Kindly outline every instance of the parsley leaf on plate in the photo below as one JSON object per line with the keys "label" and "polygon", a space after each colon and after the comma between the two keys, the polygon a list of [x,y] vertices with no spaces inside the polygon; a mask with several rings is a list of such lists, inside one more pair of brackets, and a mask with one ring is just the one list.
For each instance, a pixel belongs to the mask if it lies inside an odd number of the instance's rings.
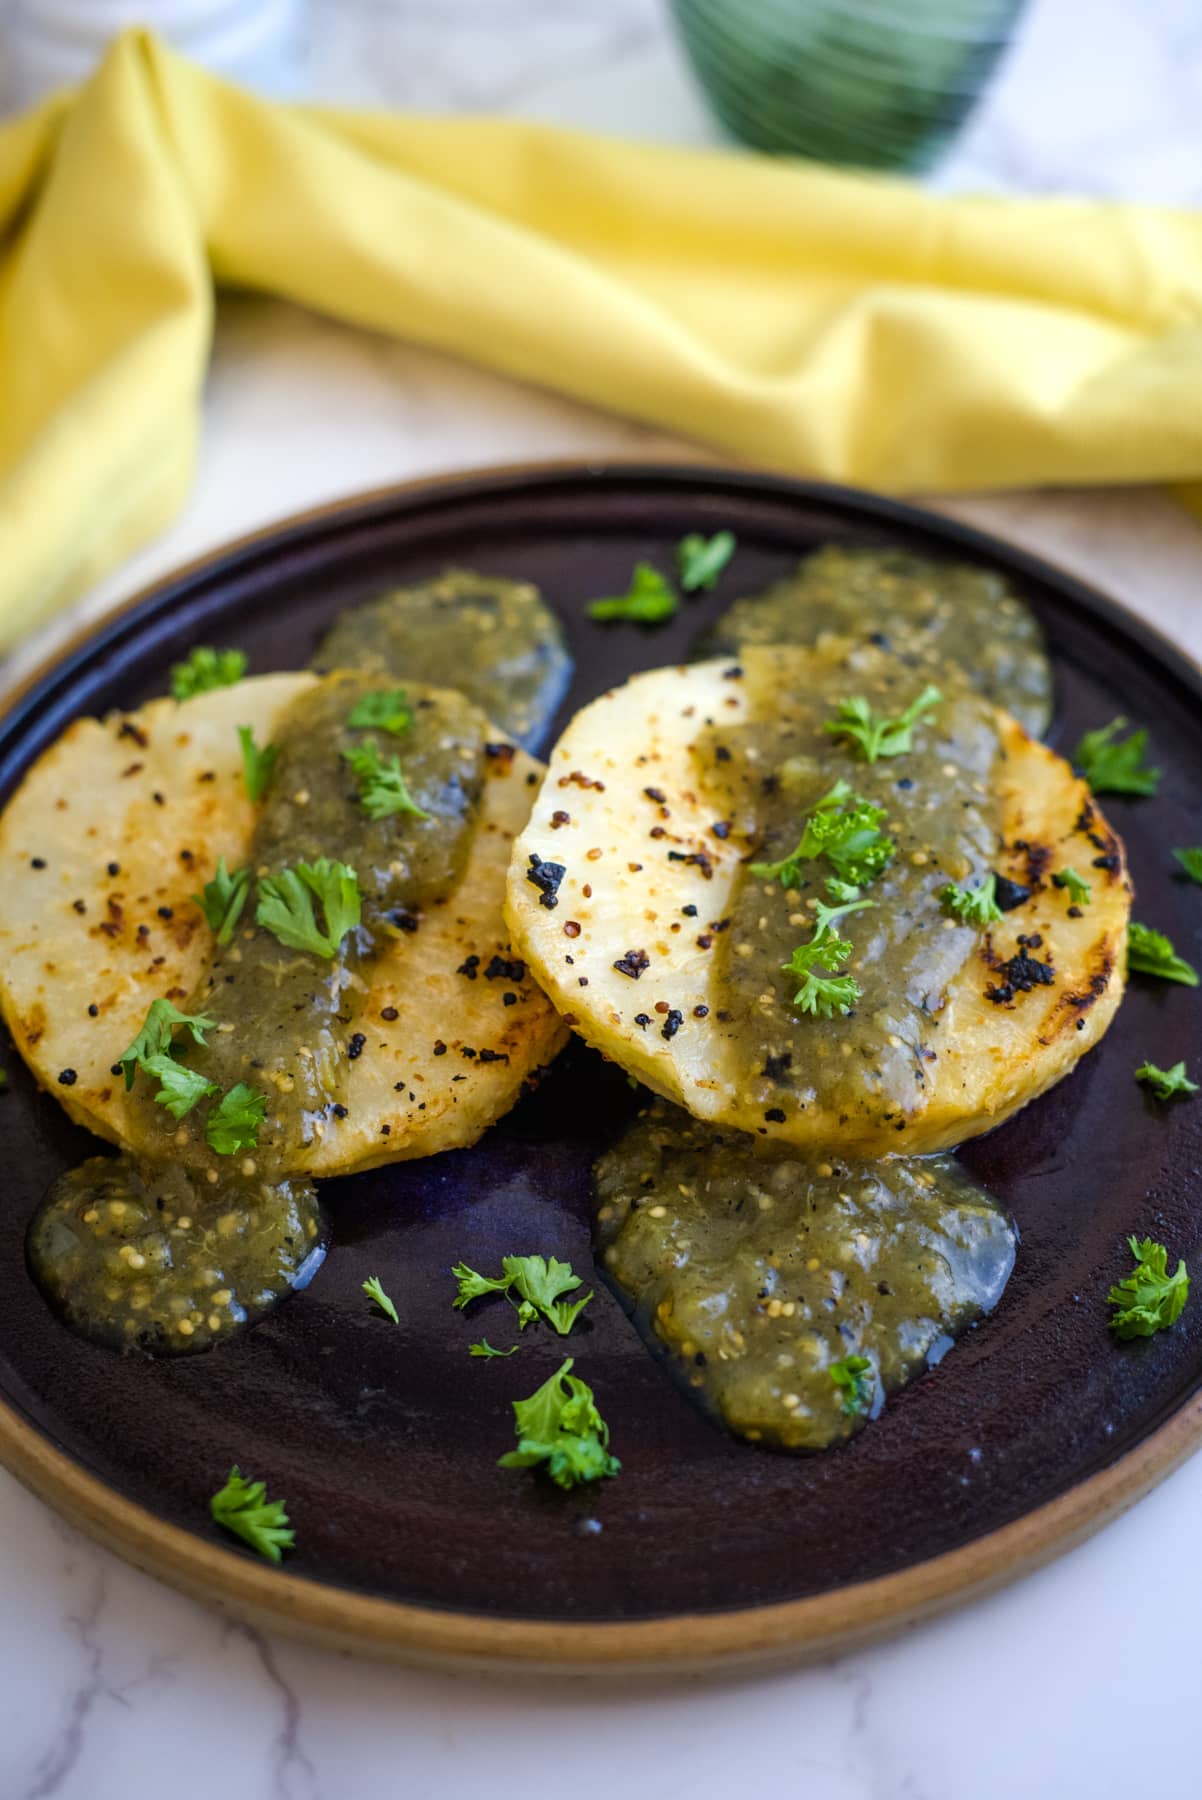
{"label": "parsley leaf on plate", "polygon": [[219,945],[229,944],[249,894],[251,874],[249,867],[245,866],[230,873],[222,856],[219,860],[215,875],[204,887],[202,893],[193,895],[192,900],[202,911]]}
{"label": "parsley leaf on plate", "polygon": [[483,1339],[469,1346],[469,1355],[474,1358],[503,1358],[508,1357],[516,1353],[521,1346],[514,1345],[504,1350],[497,1349],[490,1344],[487,1339]]}
{"label": "parsley leaf on plate", "polygon": [[991,871],[977,889],[971,890],[952,882],[940,889],[939,900],[944,913],[967,924],[985,926],[1002,920],[1004,914],[996,899],[996,876]]}
{"label": "parsley leaf on plate", "polygon": [[599,621],[621,620],[645,624],[662,623],[674,616],[678,607],[678,599],[670,583],[650,563],[640,562],[635,567],[628,592],[624,595],[597,599],[589,602],[589,616]]}
{"label": "parsley leaf on plate", "polygon": [[1067,891],[1072,905],[1081,906],[1090,904],[1092,890],[1089,882],[1072,869],[1066,867],[1055,873],[1051,878],[1054,886]]}
{"label": "parsley leaf on plate", "polygon": [[267,1103],[265,1094],[241,1081],[226,1092],[216,1107],[209,1112],[205,1128],[206,1143],[219,1155],[229,1155],[243,1149],[251,1149],[257,1145],[259,1129],[266,1115]]}
{"label": "parsley leaf on plate", "polygon": [[1127,1241],[1136,1263],[1132,1273],[1110,1289],[1107,1302],[1116,1309],[1110,1321],[1110,1327],[1120,1339],[1148,1337],[1172,1324],[1179,1318],[1188,1298],[1189,1280],[1184,1261],[1179,1259],[1175,1273],[1168,1275],[1166,1247],[1150,1239],[1139,1240],[1132,1235]]}
{"label": "parsley leaf on plate", "polygon": [[361,697],[348,716],[347,725],[354,729],[382,729],[394,735],[401,735],[413,725],[414,713],[408,702],[407,692],[402,686],[390,689],[370,691]]}
{"label": "parsley leaf on plate", "polygon": [[216,1021],[205,1015],[188,1015],[178,1010],[171,1001],[164,998],[152,1002],[139,1032],[118,1060],[123,1067],[126,1090],[132,1089],[137,1068],[145,1068],[149,1059],[170,1054],[173,1032],[177,1026],[186,1027],[191,1033],[194,1042],[202,1046],[206,1043],[205,1032],[216,1027]]}
{"label": "parsley leaf on plate", "polygon": [[1173,849],[1172,855],[1193,882],[1202,885],[1202,846]]}
{"label": "parsley leaf on plate", "polygon": [[676,549],[677,563],[681,586],[686,593],[712,589],[722,571],[730,560],[736,547],[735,535],[728,530],[722,530],[708,538],[699,534],[688,534],[679,542]]}
{"label": "parsley leaf on plate", "polygon": [[1135,1079],[1151,1087],[1157,1099],[1166,1101],[1175,1096],[1186,1096],[1198,1092],[1198,1085],[1188,1078],[1186,1064],[1183,1059],[1165,1071],[1150,1061],[1146,1061],[1135,1071]]}
{"label": "parsley leaf on plate", "polygon": [[[549,1260],[537,1255],[504,1257],[501,1265],[527,1308],[535,1309],[551,1324],[559,1335],[567,1335],[579,1314],[593,1297],[591,1290],[579,1300],[569,1304],[561,1295],[573,1292],[582,1285],[569,1264],[560,1262],[553,1256]],[[523,1318],[523,1306],[519,1306],[519,1323],[524,1327],[534,1312]]]}
{"label": "parsley leaf on plate", "polygon": [[609,1429],[596,1408],[593,1391],[584,1381],[571,1374],[575,1359],[566,1358],[558,1370],[527,1399],[513,1402],[518,1448],[499,1458],[500,1467],[524,1468],[544,1465],[551,1480],[565,1490],[584,1482],[617,1475],[622,1465],[608,1450]]}
{"label": "parsley leaf on plate", "polygon": [[407,814],[419,819],[428,819],[431,815],[414,801],[408,790],[399,759],[395,754],[384,761],[374,740],[342,752],[358,783],[360,804],[369,818],[377,821],[393,815]]}
{"label": "parsley leaf on plate", "polygon": [[1126,728],[1128,720],[1120,715],[1107,725],[1084,734],[1072,755],[1072,763],[1093,791],[1147,796],[1157,793],[1161,771],[1146,764],[1144,755],[1148,740],[1147,730],[1133,731],[1126,739],[1118,739],[1117,734]]}
{"label": "parsley leaf on plate", "polygon": [[[359,925],[361,906],[356,871],[348,865],[322,857],[312,864],[301,863],[260,880],[256,920],[286,947],[306,951],[328,959],[334,956],[347,933]],[[324,930],[317,925],[314,909],[314,896],[321,904],[325,921]]]}
{"label": "parsley leaf on plate", "polygon": [[559,1335],[566,1336],[583,1309],[593,1297],[592,1290],[573,1303],[561,1298],[582,1286],[570,1264],[538,1255],[503,1257],[501,1278],[488,1278],[460,1263],[451,1271],[459,1285],[454,1307],[463,1309],[473,1300],[491,1292],[505,1293],[517,1311],[519,1327],[523,1329],[541,1314]]}
{"label": "parsley leaf on plate", "polygon": [[1127,958],[1127,967],[1130,972],[1147,974],[1193,987],[1199,986],[1199,976],[1194,966],[1178,955],[1167,936],[1136,921],[1131,921],[1129,927]]}
{"label": "parsley leaf on plate", "polygon": [[261,800],[271,777],[279,753],[277,745],[267,744],[261,748],[256,745],[252,726],[239,726],[237,730],[242,752],[244,781],[247,794],[252,803],[257,805]]}
{"label": "parsley leaf on plate", "polygon": [[378,1277],[372,1275],[362,1283],[362,1291],[372,1300],[382,1313],[395,1324],[399,1324],[399,1317],[394,1303],[384,1290]]}
{"label": "parsley leaf on plate", "polygon": [[281,1551],[294,1547],[295,1533],[290,1527],[284,1501],[267,1501],[265,1484],[261,1481],[246,1482],[235,1463],[224,1486],[210,1501],[211,1515],[217,1523],[239,1537],[268,1561],[278,1565],[281,1560]]}
{"label": "parsley leaf on plate", "polygon": [[842,1410],[846,1415],[856,1416],[866,1411],[871,1404],[875,1385],[875,1379],[870,1359],[859,1355],[849,1355],[829,1365],[829,1373],[833,1382],[842,1392]]}
{"label": "parsley leaf on plate", "polygon": [[140,1065],[145,1073],[158,1080],[161,1084],[154,1098],[156,1103],[165,1107],[176,1120],[181,1120],[204,1098],[220,1091],[219,1086],[197,1072],[176,1061],[170,1052],[161,1052],[148,1057]]}
{"label": "parsley leaf on plate", "polygon": [[913,746],[913,730],[923,715],[938,705],[944,697],[938,688],[928,685],[898,717],[891,718],[876,714],[863,696],[842,699],[837,704],[835,717],[825,723],[824,730],[829,736],[846,739],[858,748],[864,760],[871,764],[881,758],[891,758],[910,751]]}
{"label": "parsley leaf on plate", "polygon": [[463,1309],[473,1300],[491,1292],[508,1292],[511,1280],[507,1275],[497,1279],[484,1277],[461,1262],[452,1267],[451,1273],[458,1283],[458,1293],[452,1304],[455,1309]]}
{"label": "parsley leaf on plate", "polygon": [[190,653],[186,661],[173,665],[170,674],[171,694],[180,701],[205,692],[236,684],[244,675],[247,665],[247,655],[236,649],[218,651],[208,647],[196,647]]}
{"label": "parsley leaf on plate", "polygon": [[836,1011],[847,1014],[863,991],[851,975],[839,976],[831,973],[851,955],[853,946],[835,930],[835,923],[840,917],[873,907],[874,902],[862,899],[831,907],[819,901],[815,913],[815,928],[812,938],[794,950],[788,963],[782,965],[782,972],[798,978],[801,983],[792,1003],[803,1012],[825,1018],[833,1017]]}
{"label": "parsley leaf on plate", "polygon": [[801,838],[793,851],[780,861],[750,864],[750,873],[760,879],[778,879],[785,888],[800,885],[802,862],[824,856],[835,872],[836,881],[828,884],[834,898],[844,900],[858,897],[846,890],[868,885],[883,871],[895,853],[894,840],[879,830],[887,812],[853,791],[848,783],[841,780],[817,802],[806,819]]}

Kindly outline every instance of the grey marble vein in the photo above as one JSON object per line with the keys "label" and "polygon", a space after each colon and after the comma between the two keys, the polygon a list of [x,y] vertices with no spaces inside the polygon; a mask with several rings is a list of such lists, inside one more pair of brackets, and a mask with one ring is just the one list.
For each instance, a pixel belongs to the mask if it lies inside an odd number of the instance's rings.
{"label": "grey marble vein", "polygon": [[272,1777],[271,1800],[323,1800],[314,1766],[301,1743],[302,1714],[301,1699],[281,1672],[275,1644],[261,1632],[243,1622],[229,1621],[225,1627],[228,1633],[242,1638],[251,1648],[268,1685],[278,1702],[280,1722],[272,1744]]}

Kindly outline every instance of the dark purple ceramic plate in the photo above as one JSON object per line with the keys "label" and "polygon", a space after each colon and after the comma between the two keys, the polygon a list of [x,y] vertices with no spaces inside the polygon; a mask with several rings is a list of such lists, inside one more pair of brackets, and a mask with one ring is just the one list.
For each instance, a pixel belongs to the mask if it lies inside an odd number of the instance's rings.
{"label": "dark purple ceramic plate", "polygon": [[[1136,980],[1106,1041],[1060,1087],[965,1153],[965,1163],[1013,1211],[1022,1235],[1016,1272],[998,1311],[845,1448],[808,1461],[750,1449],[717,1431],[663,1373],[604,1284],[570,1342],[612,1428],[621,1478],[569,1496],[495,1464],[512,1442],[511,1403],[553,1370],[563,1346],[533,1332],[515,1361],[471,1361],[466,1348],[491,1322],[452,1311],[454,1261],[490,1269],[506,1251],[538,1249],[589,1269],[589,1163],[634,1104],[622,1074],[575,1046],[536,1094],[473,1149],[348,1179],[325,1189],[335,1241],[314,1285],[238,1342],[193,1360],[120,1359],[73,1337],[50,1315],[24,1268],[24,1228],[51,1179],[94,1148],[10,1053],[3,1111],[7,1194],[0,1222],[0,1456],[57,1505],[138,1561],[225,1605],[342,1644],[565,1663],[687,1662],[833,1644],[923,1611],[1053,1552],[1148,1486],[1202,1436],[1202,1299],[1157,1339],[1121,1347],[1107,1333],[1106,1289],[1127,1269],[1126,1234],[1152,1234],[1202,1268],[1202,1099],[1160,1108],[1132,1079],[1137,1064],[1200,1054],[1202,997],[1186,988]],[[164,692],[169,663],[198,641],[244,646],[256,672],[299,666],[340,608],[453,562],[535,580],[562,613],[578,663],[562,717],[632,671],[678,659],[702,623],[827,539],[885,543],[1004,569],[1042,618],[1056,663],[1059,742],[1122,712],[1149,726],[1164,779],[1154,800],[1107,799],[1107,812],[1128,843],[1141,918],[1168,932],[1184,955],[1202,961],[1202,892],[1176,873],[1169,847],[1202,841],[1202,680],[1185,659],[1110,601],[1008,546],[929,514],[854,492],[709,470],[624,467],[502,471],[386,492],[283,524],[168,580],[76,646],[18,700],[0,729],[0,798],[69,720]],[[683,533],[732,528],[740,547],[714,594],[686,605],[668,629],[600,628],[584,616],[588,597],[623,589],[636,558],[669,561]],[[215,1538],[206,1504],[234,1459],[289,1502],[298,1548],[281,1574]],[[377,1272],[401,1309],[400,1330],[372,1316],[359,1285]]]}

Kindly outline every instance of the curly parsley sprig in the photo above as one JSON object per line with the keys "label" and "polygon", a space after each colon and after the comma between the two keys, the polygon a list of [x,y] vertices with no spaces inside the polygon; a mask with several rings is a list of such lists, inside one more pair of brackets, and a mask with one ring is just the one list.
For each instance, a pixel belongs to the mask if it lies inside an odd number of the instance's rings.
{"label": "curly parsley sprig", "polygon": [[838,700],[834,718],[825,722],[823,729],[829,736],[844,739],[857,748],[864,761],[871,764],[882,758],[891,758],[909,752],[913,746],[913,730],[923,716],[941,703],[944,696],[936,686],[928,685],[897,718],[875,714],[867,699],[861,696]]}
{"label": "curly parsley sprig", "polygon": [[206,1015],[188,1015],[178,1009],[166,997],[151,1001],[142,1027],[118,1060],[123,1067],[126,1090],[132,1089],[137,1069],[150,1057],[169,1052],[175,1028],[180,1027],[188,1028],[195,1043],[202,1046],[206,1044],[205,1032],[216,1028],[216,1020]]}
{"label": "curly parsley sprig", "polygon": [[247,795],[253,805],[259,804],[270,781],[279,753],[278,746],[269,743],[261,747],[256,744],[253,727],[247,724],[236,727],[241,748],[244,782]]}
{"label": "curly parsley sprig", "polygon": [[[260,880],[256,920],[285,946],[332,959],[348,933],[360,925],[361,903],[356,871],[344,863],[323,857],[311,864],[303,862]],[[324,917],[324,929],[317,924],[313,900],[320,902]]]}
{"label": "curly parsley sprig", "polygon": [[837,898],[846,899],[857,897],[845,890],[867,886],[880,875],[896,853],[894,840],[879,829],[886,817],[886,810],[854,792],[848,782],[839,780],[829,792],[817,801],[805,821],[802,834],[794,850],[778,861],[751,863],[749,872],[759,879],[779,880],[784,888],[797,887],[802,879],[802,863],[824,857],[835,872],[835,879],[842,889]]}
{"label": "curly parsley sprig", "polygon": [[561,1262],[553,1256],[546,1260],[540,1255],[504,1256],[500,1278],[491,1278],[480,1274],[461,1262],[450,1271],[458,1283],[458,1292],[452,1304],[457,1309],[464,1309],[474,1300],[490,1293],[503,1293],[516,1310],[519,1328],[523,1330],[541,1315],[560,1336],[567,1336],[580,1314],[593,1297],[592,1289],[580,1299],[570,1302],[561,1297],[579,1289],[582,1284],[569,1263]]}
{"label": "curly parsley sprig", "polygon": [[1140,1240],[1133,1235],[1127,1239],[1135,1264],[1133,1271],[1109,1289],[1108,1302],[1115,1310],[1109,1322],[1111,1330],[1121,1339],[1150,1336],[1173,1325],[1182,1313],[1189,1295],[1189,1279],[1184,1260],[1179,1259],[1176,1270],[1170,1276],[1167,1265],[1167,1251],[1164,1245],[1149,1239]]}
{"label": "curly parsley sprig", "polygon": [[171,693],[176,700],[184,700],[202,693],[233,685],[242,679],[247,667],[247,656],[238,649],[220,650],[199,646],[192,649],[185,661],[172,665],[170,676]]}
{"label": "curly parsley sprig", "polygon": [[676,546],[676,556],[681,588],[687,593],[713,589],[720,574],[730,560],[736,547],[736,537],[730,530],[722,530],[707,538],[699,534],[687,534]]}
{"label": "curly parsley sprig", "polygon": [[225,1092],[217,1106],[210,1111],[205,1126],[206,1143],[219,1155],[229,1155],[257,1147],[259,1131],[267,1112],[267,1098],[261,1090],[240,1082]]}
{"label": "curly parsley sprig", "polygon": [[836,1012],[847,1014],[861,996],[861,987],[854,977],[832,973],[852,954],[853,945],[834,928],[839,918],[873,907],[874,901],[860,898],[834,907],[818,901],[815,912],[815,929],[811,939],[795,949],[781,971],[797,978],[800,983],[792,1004],[804,1013],[825,1018],[833,1017]]}
{"label": "curly parsley sprig", "polygon": [[206,883],[201,893],[191,896],[192,900],[202,911],[215,936],[218,945],[225,945],[230,942],[249,895],[251,876],[249,865],[239,868],[231,874],[227,869],[224,857],[220,857],[214,878]]}
{"label": "curly parsley sprig", "polygon": [[599,598],[589,602],[589,617],[601,622],[622,621],[651,625],[667,622],[677,612],[679,603],[677,595],[666,578],[649,563],[640,561],[634,569],[628,591],[623,595]]}
{"label": "curly parsley sprig", "polygon": [[153,1097],[155,1103],[164,1106],[177,1121],[182,1121],[202,1099],[220,1092],[219,1085],[197,1072],[176,1061],[169,1051],[146,1057],[140,1065],[144,1072],[161,1083]]}
{"label": "curly parsley sprig", "polygon": [[361,746],[345,749],[342,753],[358,783],[360,805],[370,819],[377,821],[393,815],[408,815],[421,820],[429,819],[432,815],[418,804],[410,793],[397,755],[384,759],[373,739]]}
{"label": "curly parsley sprig", "polygon": [[849,1416],[856,1416],[867,1411],[871,1405],[875,1388],[875,1374],[870,1359],[860,1355],[849,1355],[829,1365],[828,1371],[834,1384],[842,1392],[842,1411]]}
{"label": "curly parsley sprig", "polygon": [[499,1458],[499,1466],[509,1468],[542,1467],[555,1484],[566,1490],[583,1483],[617,1475],[622,1465],[608,1450],[609,1428],[596,1407],[593,1390],[581,1379],[571,1374],[575,1359],[567,1357],[556,1372],[527,1399],[513,1402],[518,1448]]}
{"label": "curly parsley sprig", "polygon": [[996,899],[996,876],[992,871],[976,889],[969,889],[954,883],[947,884],[940,890],[939,898],[943,913],[964,923],[983,927],[1003,920],[1004,914]]}
{"label": "curly parsley sprig", "polygon": [[1095,793],[1105,792],[1149,796],[1157,792],[1162,771],[1146,764],[1145,755],[1149,735],[1146,730],[1133,731],[1126,739],[1120,739],[1117,734],[1127,727],[1128,720],[1120,715],[1105,726],[1083,734],[1071,757],[1073,765]]}
{"label": "curly parsley sprig", "polygon": [[224,1486],[210,1500],[212,1518],[222,1527],[239,1537],[265,1559],[277,1565],[281,1562],[282,1550],[294,1548],[295,1538],[283,1500],[267,1501],[264,1481],[246,1482],[235,1463]]}
{"label": "curly parsley sprig", "polygon": [[139,1070],[158,1080],[160,1087],[154,1098],[179,1121],[206,1095],[219,1091],[215,1085],[177,1062],[172,1053],[173,1034],[178,1027],[189,1031],[195,1044],[205,1046],[206,1032],[216,1027],[216,1020],[206,1015],[189,1015],[177,1009],[170,1000],[161,997],[150,1004],[142,1027],[117,1061],[124,1073],[126,1091],[132,1089]]}
{"label": "curly parsley sprig", "polygon": [[1177,954],[1171,940],[1161,933],[1134,920],[1129,923],[1127,965],[1129,972],[1145,974],[1191,987],[1199,986],[1199,975],[1194,966]]}
{"label": "curly parsley sprig", "polygon": [[385,690],[373,690],[362,695],[348,716],[347,725],[354,729],[382,729],[393,735],[402,735],[412,727],[415,714],[408,701],[407,691],[401,686]]}
{"label": "curly parsley sprig", "polygon": [[1185,1061],[1181,1060],[1166,1071],[1149,1061],[1145,1061],[1135,1072],[1135,1079],[1152,1088],[1156,1098],[1164,1103],[1174,1097],[1187,1097],[1199,1091],[1198,1084],[1189,1079]]}
{"label": "curly parsley sprig", "polygon": [[395,1304],[384,1289],[378,1276],[371,1276],[361,1284],[362,1290],[382,1313],[394,1324],[399,1324],[399,1318]]}
{"label": "curly parsley sprig", "polygon": [[1068,892],[1070,905],[1080,907],[1090,904],[1092,891],[1090,883],[1071,868],[1066,867],[1051,875],[1052,884],[1057,888]]}

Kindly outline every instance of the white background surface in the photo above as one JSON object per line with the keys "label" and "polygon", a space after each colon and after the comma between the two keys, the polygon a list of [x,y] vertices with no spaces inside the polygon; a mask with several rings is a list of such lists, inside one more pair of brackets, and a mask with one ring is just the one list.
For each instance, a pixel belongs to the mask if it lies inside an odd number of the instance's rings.
{"label": "white background surface", "polygon": [[[0,1475],[0,1800],[147,1800],[164,1792],[228,1800],[417,1800],[556,1792],[574,1800],[781,1793],[831,1800],[1125,1800],[1135,1793],[1193,1800],[1202,1790],[1192,1732],[1202,1694],[1197,1621],[1202,1618],[1202,1457],[1095,1540],[1004,1593],[880,1647],[821,1667],[724,1684],[519,1683],[408,1672],[312,1653],[222,1622],[95,1549]],[[291,509],[407,475],[499,460],[610,451],[696,458],[700,451],[470,369],[262,301],[238,300],[221,311],[198,486],[178,526],[85,603],[90,614],[182,560]],[[702,142],[714,136],[653,0],[324,0],[314,6],[312,81],[323,97],[368,103],[521,113],[633,135]],[[1194,1],[1040,0],[991,98],[940,179],[945,185],[1087,190],[1202,204],[1202,13]],[[1096,579],[1202,652],[1202,530],[1160,492],[973,497],[953,508]]]}

